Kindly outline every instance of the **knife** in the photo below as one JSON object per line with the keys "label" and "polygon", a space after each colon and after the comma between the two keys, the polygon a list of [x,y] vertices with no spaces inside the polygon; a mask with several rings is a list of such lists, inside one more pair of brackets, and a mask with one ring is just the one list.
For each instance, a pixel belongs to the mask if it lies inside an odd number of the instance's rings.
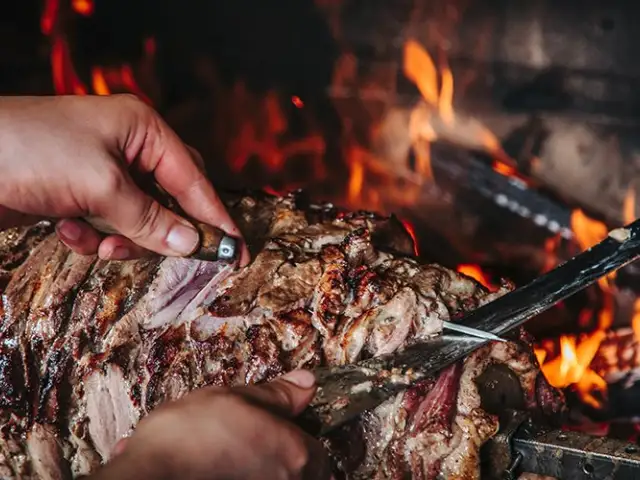
{"label": "knife", "polygon": [[[160,184],[156,182],[152,175],[141,175],[140,172],[130,171],[129,173],[133,175],[137,184],[144,192],[166,208],[189,221],[199,233],[200,241],[197,248],[187,258],[213,262],[218,261],[231,262],[240,254],[239,240],[229,235],[221,229],[198,221],[190,217],[186,213],[172,196],[168,194]],[[108,235],[115,235],[120,233],[98,217],[87,216],[82,218],[99,232]]]}
{"label": "knife", "polygon": [[[430,341],[411,346],[401,351],[348,365],[321,367],[315,370],[318,388],[310,405],[297,420],[298,424],[309,433],[317,436],[325,434],[367,410],[373,409],[391,397],[488,344],[490,340],[448,335],[443,335]],[[602,277],[635,260],[640,256],[640,219],[627,226],[613,230],[603,241],[529,283],[473,311],[461,318],[459,323],[471,328],[501,336],[512,331],[530,319],[570,296],[592,284]]]}
{"label": "knife", "polygon": [[[216,227],[192,220],[191,222],[199,233],[200,239],[199,245],[193,253],[187,257],[205,261],[224,261],[228,262],[234,260],[239,251],[237,239],[228,235],[222,230]],[[97,217],[84,217],[83,219],[99,232],[109,235],[113,235],[119,233],[109,225]]]}

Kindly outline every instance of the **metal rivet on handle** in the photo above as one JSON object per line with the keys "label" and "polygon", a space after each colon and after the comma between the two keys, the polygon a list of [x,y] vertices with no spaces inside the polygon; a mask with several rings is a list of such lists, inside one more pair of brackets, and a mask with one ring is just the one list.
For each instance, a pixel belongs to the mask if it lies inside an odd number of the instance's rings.
{"label": "metal rivet on handle", "polygon": [[223,260],[232,260],[235,256],[237,243],[235,239],[229,236],[224,236],[222,239],[218,248],[218,259]]}

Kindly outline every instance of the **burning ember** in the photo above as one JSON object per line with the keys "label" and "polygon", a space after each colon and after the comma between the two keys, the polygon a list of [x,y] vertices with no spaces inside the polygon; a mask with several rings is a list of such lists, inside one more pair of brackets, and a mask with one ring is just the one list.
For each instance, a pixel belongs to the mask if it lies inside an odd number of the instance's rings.
{"label": "burning ember", "polygon": [[[436,60],[416,39],[410,39],[403,45],[402,74],[414,84],[421,96],[406,113],[391,109],[384,115],[366,114],[372,120],[366,133],[358,132],[356,119],[340,114],[344,125],[338,149],[346,166],[344,178],[339,174],[330,174],[330,140],[314,120],[313,102],[303,96],[271,90],[256,94],[241,80],[225,87],[211,64],[202,63],[200,70],[213,86],[216,126],[210,136],[232,175],[247,176],[256,171],[267,191],[278,193],[311,183],[288,181],[287,172],[299,168],[312,183],[328,182],[336,191],[332,192],[339,201],[354,209],[385,210],[389,206],[421,209],[419,201],[425,185],[436,184],[432,155],[435,141],[453,145],[465,151],[478,152],[491,159],[493,171],[506,178],[519,180],[524,185],[531,183],[516,167],[516,162],[506,153],[498,137],[480,121],[454,108],[454,73],[441,51]],[[598,282],[580,311],[576,312],[576,330],[539,341],[535,351],[544,373],[551,385],[575,391],[582,402],[593,408],[602,408],[607,399],[607,371],[595,366],[608,340],[617,310],[617,291],[615,274]],[[138,64],[91,65],[85,74],[74,63],[65,27],[73,16],[90,17],[96,13],[92,0],[46,0],[41,20],[41,30],[51,41],[50,58],[54,88],[57,94],[89,94],[106,95],[123,92],[133,93],[151,104],[158,104],[154,73],[157,51],[156,38],[144,39],[143,57]],[[610,227],[577,207],[570,216],[575,252],[585,250],[606,237]],[[338,90],[357,85],[363,98],[369,94],[368,86],[356,83],[358,65],[353,55],[345,53],[335,65],[332,88]],[[567,243],[559,234],[542,241],[543,260],[539,273],[550,270],[567,257]],[[456,269],[492,289],[496,288],[492,277],[475,259],[466,259]],[[629,189],[624,201],[623,214],[626,223],[636,219],[636,191]],[[640,300],[635,300],[630,326],[640,344]],[[416,256],[420,226],[416,222],[402,221],[416,242]],[[384,155],[375,145],[390,136],[394,154]],[[304,134],[294,137],[293,113],[303,119]],[[369,142],[360,140],[367,135]]]}

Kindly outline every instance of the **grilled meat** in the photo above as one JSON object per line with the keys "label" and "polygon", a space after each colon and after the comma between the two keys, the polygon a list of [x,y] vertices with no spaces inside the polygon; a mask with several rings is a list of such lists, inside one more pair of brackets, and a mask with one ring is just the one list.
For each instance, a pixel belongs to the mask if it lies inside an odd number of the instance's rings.
{"label": "grilled meat", "polygon": [[[437,265],[421,265],[411,257],[414,243],[399,221],[363,212],[345,212],[328,205],[311,205],[300,194],[282,198],[256,194],[230,196],[226,202],[247,240],[255,260],[241,271],[229,265],[186,259],[153,257],[130,262],[112,262],[76,255],[58,241],[47,224],[0,233],[0,316],[0,478],[67,479],[89,474],[107,460],[117,440],[129,434],[139,420],[157,406],[205,385],[239,385],[266,381],[294,368],[346,363],[392,351],[439,334],[444,320],[451,320],[507,291],[491,293],[473,280]],[[489,364],[503,363],[518,374],[528,409],[558,410],[562,400],[545,381],[525,340],[512,343],[489,345],[430,380],[418,384],[324,440],[335,461],[336,475],[348,478],[479,478],[479,448],[498,428],[497,419],[482,409],[475,380]]]}

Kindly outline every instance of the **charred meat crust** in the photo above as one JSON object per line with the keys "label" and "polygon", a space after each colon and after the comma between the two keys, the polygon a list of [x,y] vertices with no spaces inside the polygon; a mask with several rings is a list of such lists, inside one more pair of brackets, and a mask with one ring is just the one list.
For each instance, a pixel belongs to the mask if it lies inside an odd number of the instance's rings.
{"label": "charred meat crust", "polygon": [[[251,265],[236,272],[228,265],[173,258],[152,258],[131,262],[106,262],[73,254],[52,235],[48,223],[0,234],[0,474],[4,478],[72,478],[89,474],[109,458],[113,445],[155,407],[205,385],[227,386],[262,382],[295,368],[344,363],[393,351],[440,333],[442,320],[451,320],[507,291],[489,292],[473,280],[438,265],[422,265],[412,258],[414,244],[399,220],[364,212],[348,212],[329,205],[314,205],[300,192],[281,198],[258,193],[225,195],[225,201],[254,254]],[[464,360],[392,399],[323,440],[334,461],[337,478],[478,478],[478,448],[497,430],[497,419],[482,409],[475,381],[489,365],[504,364],[519,376],[526,408],[549,415],[563,410],[562,396],[543,379],[527,338],[523,335],[517,342],[486,346]]]}

